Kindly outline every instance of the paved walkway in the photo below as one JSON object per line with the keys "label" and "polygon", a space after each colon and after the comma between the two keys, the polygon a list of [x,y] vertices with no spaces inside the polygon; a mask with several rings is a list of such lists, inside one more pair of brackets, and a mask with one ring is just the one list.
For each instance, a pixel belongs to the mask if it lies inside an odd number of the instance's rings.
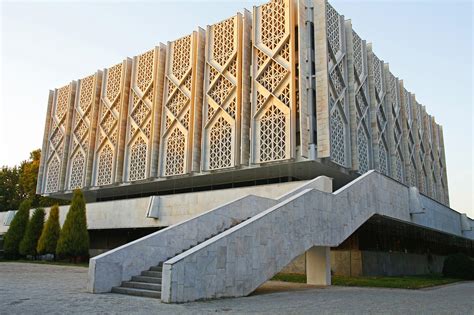
{"label": "paved walkway", "polygon": [[208,314],[212,313],[245,314],[370,314],[474,314],[474,282],[466,282],[432,289],[418,290],[381,289],[340,287],[320,288],[310,286],[277,282],[269,282],[251,296],[242,298],[213,300],[183,304],[163,304],[158,300],[114,294],[91,294],[86,292],[87,268],[17,263],[0,263],[0,314],[76,314],[81,313],[94,314],[101,313],[114,314],[118,313],[131,314]]}

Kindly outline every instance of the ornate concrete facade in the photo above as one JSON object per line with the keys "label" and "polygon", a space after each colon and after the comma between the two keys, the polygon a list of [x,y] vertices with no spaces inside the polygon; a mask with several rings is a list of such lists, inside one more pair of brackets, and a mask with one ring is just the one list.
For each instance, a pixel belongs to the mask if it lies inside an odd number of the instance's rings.
{"label": "ornate concrete facade", "polygon": [[[443,134],[441,127],[383,61],[342,16],[325,0],[275,0],[225,20],[166,44],[161,44],[145,53],[50,92],[37,192],[44,195],[68,198],[72,189],[83,188],[86,194],[116,188],[171,182],[180,178],[219,177],[222,183],[233,183],[250,179],[248,170],[283,165],[289,169],[300,162],[313,161],[312,168],[327,165],[338,172],[362,174],[373,168],[406,185],[415,186],[424,194],[444,204],[449,204]],[[270,177],[261,172],[251,178]]]}

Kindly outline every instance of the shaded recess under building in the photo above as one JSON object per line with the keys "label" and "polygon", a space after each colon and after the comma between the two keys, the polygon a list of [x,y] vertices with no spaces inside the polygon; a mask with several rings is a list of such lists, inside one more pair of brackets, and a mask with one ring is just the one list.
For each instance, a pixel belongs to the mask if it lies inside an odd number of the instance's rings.
{"label": "shaded recess under building", "polygon": [[[474,240],[444,233],[435,230],[378,215],[375,215],[360,227],[348,238],[338,246],[331,248],[331,270],[334,275],[353,276],[376,276],[385,275],[389,276],[406,275],[420,275],[434,273],[441,273],[445,256],[450,254],[463,253],[474,258]],[[284,273],[306,274],[306,269],[305,263],[306,259],[305,254],[298,257],[281,271]]]}

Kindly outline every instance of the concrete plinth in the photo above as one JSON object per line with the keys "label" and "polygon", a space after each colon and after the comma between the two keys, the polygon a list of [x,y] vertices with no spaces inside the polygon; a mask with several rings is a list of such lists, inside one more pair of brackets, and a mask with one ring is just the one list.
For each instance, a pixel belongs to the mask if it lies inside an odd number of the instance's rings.
{"label": "concrete plinth", "polygon": [[331,285],[330,251],[330,247],[315,246],[306,251],[306,262],[307,284],[318,285]]}

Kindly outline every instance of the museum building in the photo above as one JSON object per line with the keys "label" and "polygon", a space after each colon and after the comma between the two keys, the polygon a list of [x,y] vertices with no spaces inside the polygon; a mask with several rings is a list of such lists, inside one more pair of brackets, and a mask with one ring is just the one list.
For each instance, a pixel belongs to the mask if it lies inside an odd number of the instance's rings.
{"label": "museum building", "polygon": [[[310,284],[330,284],[330,273],[350,275],[407,274],[439,272],[445,255],[459,251],[474,255],[474,220],[449,208],[449,200],[443,129],[389,66],[353,28],[351,23],[324,0],[274,0],[164,44],[160,44],[141,54],[50,91],[48,101],[37,194],[69,200],[74,189],[82,189],[87,200],[88,227],[91,235],[91,255],[97,255],[90,263],[90,291],[95,292],[115,292],[159,297],[166,302],[180,302],[216,297],[247,295],[277,272],[285,271],[306,273]],[[160,274],[159,289],[126,283],[141,283],[138,275],[149,270]],[[61,208],[61,221],[66,215],[67,205]]]}

